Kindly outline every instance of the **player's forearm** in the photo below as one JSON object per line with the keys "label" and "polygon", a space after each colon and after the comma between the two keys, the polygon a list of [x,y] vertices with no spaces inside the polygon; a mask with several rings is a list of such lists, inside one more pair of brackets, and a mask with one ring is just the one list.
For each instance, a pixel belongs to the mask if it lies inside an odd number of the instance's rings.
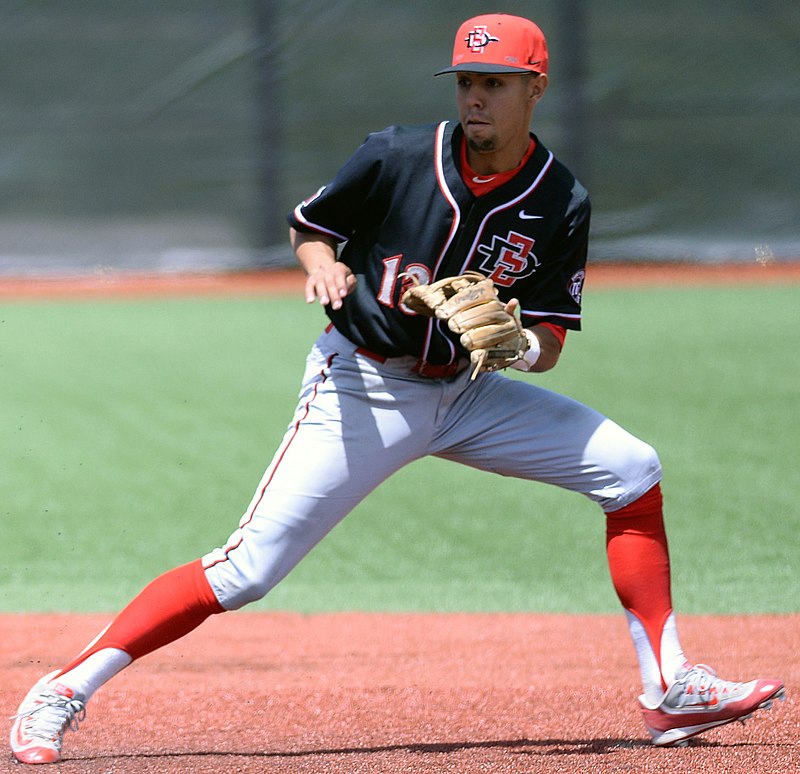
{"label": "player's forearm", "polygon": [[337,242],[331,238],[321,234],[310,234],[290,229],[290,241],[300,264],[306,272],[305,296],[307,302],[311,303],[318,299],[323,306],[330,304],[334,310],[341,308],[343,299],[352,291],[356,284],[356,279],[349,267],[337,261]]}
{"label": "player's forearm", "polygon": [[309,275],[319,268],[333,264],[336,260],[337,252],[337,244],[333,239],[322,234],[312,234],[298,231],[290,227],[290,243],[300,264]]}

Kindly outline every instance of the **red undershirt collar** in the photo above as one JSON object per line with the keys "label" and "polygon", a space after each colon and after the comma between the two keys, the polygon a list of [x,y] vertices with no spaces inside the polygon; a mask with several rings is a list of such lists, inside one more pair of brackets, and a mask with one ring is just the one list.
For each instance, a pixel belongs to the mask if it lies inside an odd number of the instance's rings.
{"label": "red undershirt collar", "polygon": [[461,175],[466,185],[475,196],[485,195],[512,179],[521,169],[529,159],[536,147],[535,139],[531,138],[526,152],[520,163],[514,169],[488,175],[480,175],[473,170],[467,161],[467,152],[466,139],[462,138],[460,149]]}

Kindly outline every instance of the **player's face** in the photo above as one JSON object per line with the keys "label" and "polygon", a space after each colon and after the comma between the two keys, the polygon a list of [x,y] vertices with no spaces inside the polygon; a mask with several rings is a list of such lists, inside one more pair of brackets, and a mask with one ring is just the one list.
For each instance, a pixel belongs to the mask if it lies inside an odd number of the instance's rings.
{"label": "player's face", "polygon": [[527,147],[531,114],[535,104],[542,96],[547,84],[547,78],[544,74],[537,77],[520,74],[486,74],[463,72],[457,73],[456,99],[461,123],[467,139],[471,164],[476,154],[486,162],[491,155],[492,166],[501,166],[491,171],[502,171],[515,167],[521,159],[520,148],[524,151]]}

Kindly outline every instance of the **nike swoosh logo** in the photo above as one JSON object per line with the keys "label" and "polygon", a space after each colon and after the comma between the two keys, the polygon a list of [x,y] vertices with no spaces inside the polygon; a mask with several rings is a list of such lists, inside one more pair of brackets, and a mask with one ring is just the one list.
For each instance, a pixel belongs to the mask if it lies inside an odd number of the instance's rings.
{"label": "nike swoosh logo", "polygon": [[32,744],[34,740],[28,736],[25,730],[22,725],[22,719],[19,723],[15,730],[16,743],[20,748],[24,748]]}
{"label": "nike swoosh logo", "polygon": [[478,176],[474,176],[472,179],[473,182],[479,184],[488,183],[494,180],[495,176],[486,178]]}
{"label": "nike swoosh logo", "polygon": [[519,212],[519,218],[529,220],[538,219],[542,219],[545,217],[541,215],[529,215],[524,210]]}
{"label": "nike swoosh logo", "polygon": [[670,712],[675,714],[690,713],[694,713],[705,710],[708,711],[717,711],[720,707],[719,697],[715,693],[705,699],[700,696],[691,697],[695,700],[689,700],[680,706],[670,708]]}
{"label": "nike swoosh logo", "polygon": [[715,696],[708,700],[699,700],[691,704],[687,704],[686,707],[697,708],[706,708],[711,709],[716,708],[719,704],[719,699]]}

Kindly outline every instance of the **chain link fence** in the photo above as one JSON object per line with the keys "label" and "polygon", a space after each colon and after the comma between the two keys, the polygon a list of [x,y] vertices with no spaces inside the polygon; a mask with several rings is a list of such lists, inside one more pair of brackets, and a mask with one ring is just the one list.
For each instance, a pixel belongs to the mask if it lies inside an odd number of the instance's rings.
{"label": "chain link fence", "polygon": [[591,190],[594,208],[591,254],[594,260],[784,261],[800,256],[800,5],[778,0],[675,0],[668,4],[644,0],[543,0],[539,2],[381,2],[362,0],[131,0],[123,5],[94,0],[63,2],[0,1],[0,182],[0,273],[8,275],[127,270],[158,271],[224,270],[292,263],[286,244],[285,212],[329,179],[368,133],[392,123],[420,123],[456,117],[452,78],[431,76],[448,61],[454,32],[461,20],[477,13],[501,11],[531,16],[546,31],[551,49],[551,88],[536,110],[533,129]]}

